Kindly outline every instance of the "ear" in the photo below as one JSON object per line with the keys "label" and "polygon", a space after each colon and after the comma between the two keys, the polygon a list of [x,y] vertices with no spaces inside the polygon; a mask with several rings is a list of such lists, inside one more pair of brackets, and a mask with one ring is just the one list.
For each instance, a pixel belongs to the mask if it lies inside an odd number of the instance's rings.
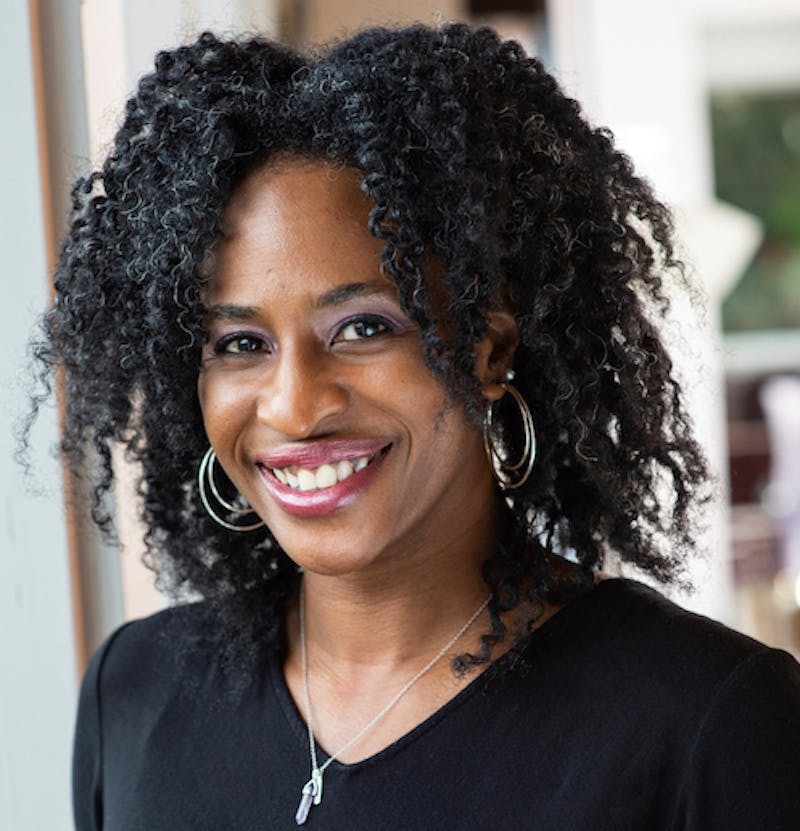
{"label": "ear", "polygon": [[519,342],[519,332],[514,315],[507,309],[494,310],[488,314],[488,329],[486,335],[475,344],[475,376],[479,382],[485,398],[490,401],[496,401],[505,393],[502,385],[506,380],[506,373],[512,366],[515,352]]}

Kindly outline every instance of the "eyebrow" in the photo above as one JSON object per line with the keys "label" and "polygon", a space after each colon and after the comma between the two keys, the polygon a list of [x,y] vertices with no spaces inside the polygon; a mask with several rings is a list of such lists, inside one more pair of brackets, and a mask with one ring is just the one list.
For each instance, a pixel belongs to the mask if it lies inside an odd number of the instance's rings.
{"label": "eyebrow", "polygon": [[[390,285],[383,283],[354,282],[349,284],[338,286],[316,298],[313,304],[315,309],[324,309],[344,304],[354,298],[389,294],[391,290]],[[206,308],[205,321],[253,320],[259,317],[259,310],[254,307],[229,304],[220,304]]]}
{"label": "eyebrow", "polygon": [[382,282],[378,283],[356,282],[336,287],[317,298],[314,303],[315,308],[322,309],[343,304],[354,298],[385,294],[389,293],[391,289],[390,285]]}
{"label": "eyebrow", "polygon": [[209,322],[214,321],[237,320],[254,320],[258,315],[257,309],[253,307],[224,304],[208,307],[205,311],[205,319]]}

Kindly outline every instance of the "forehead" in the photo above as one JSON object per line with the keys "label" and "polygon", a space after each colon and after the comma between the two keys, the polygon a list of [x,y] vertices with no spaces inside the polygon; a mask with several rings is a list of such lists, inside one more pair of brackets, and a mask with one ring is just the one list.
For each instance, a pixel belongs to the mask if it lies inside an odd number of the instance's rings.
{"label": "forehead", "polygon": [[260,166],[244,179],[234,191],[222,214],[222,234],[215,244],[206,295],[207,299],[231,292],[263,293],[271,291],[282,285],[302,285],[311,293],[327,292],[335,283],[360,281],[379,274],[382,243],[368,232],[368,217],[374,203],[360,190],[361,173],[356,169],[303,159],[281,160]]}
{"label": "forehead", "polygon": [[283,159],[266,163],[249,174],[234,190],[222,214],[223,238],[230,238],[240,235],[252,235],[274,226],[300,226],[317,224],[338,226],[340,232],[349,233],[359,236],[368,233],[367,224],[372,202],[360,189],[361,173],[353,168],[297,158]]}

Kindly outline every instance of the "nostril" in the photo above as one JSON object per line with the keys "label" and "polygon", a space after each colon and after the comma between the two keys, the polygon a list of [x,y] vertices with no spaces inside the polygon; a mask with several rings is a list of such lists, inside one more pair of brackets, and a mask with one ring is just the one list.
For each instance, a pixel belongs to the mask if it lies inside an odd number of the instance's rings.
{"label": "nostril", "polygon": [[301,439],[330,431],[335,425],[330,421],[345,412],[349,405],[349,396],[339,379],[331,374],[309,368],[304,370],[280,371],[275,375],[272,383],[263,390],[257,404],[257,419],[288,439]]}

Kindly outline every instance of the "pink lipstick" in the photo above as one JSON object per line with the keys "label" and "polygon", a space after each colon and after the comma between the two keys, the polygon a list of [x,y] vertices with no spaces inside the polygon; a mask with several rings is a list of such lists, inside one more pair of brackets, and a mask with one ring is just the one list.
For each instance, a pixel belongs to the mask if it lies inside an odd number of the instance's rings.
{"label": "pink lipstick", "polygon": [[255,460],[258,465],[267,468],[281,468],[293,466],[304,468],[316,468],[323,464],[331,464],[344,460],[376,455],[391,443],[387,438],[371,439],[345,439],[287,444],[274,448],[268,452],[257,456]]}
{"label": "pink lipstick", "polygon": [[[391,450],[392,445],[385,440],[341,440],[281,446],[257,457],[256,462],[262,480],[271,496],[281,508],[296,516],[310,518],[327,516],[351,504],[373,481]],[[295,473],[307,479],[314,476],[313,471],[326,466],[330,475],[337,466],[345,465],[346,477],[329,485],[307,489],[297,487]],[[296,481],[286,482],[287,477]]]}

